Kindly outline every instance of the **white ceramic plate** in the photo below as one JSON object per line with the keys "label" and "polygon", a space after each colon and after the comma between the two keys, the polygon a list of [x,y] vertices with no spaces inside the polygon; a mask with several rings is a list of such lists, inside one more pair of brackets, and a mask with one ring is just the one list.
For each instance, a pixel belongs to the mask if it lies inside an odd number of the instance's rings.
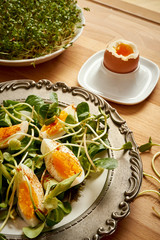
{"label": "white ceramic plate", "polygon": [[120,74],[114,73],[106,69],[103,64],[103,60],[104,50],[98,52],[89,58],[84,64],[80,70],[78,76],[78,81],[81,86],[90,91],[101,96],[110,101],[122,104],[130,105],[139,103],[146,99],[151,93],[155,87],[158,81],[159,77],[159,69],[157,65],[151,61],[145,58],[140,57],[139,65],[137,69],[133,72],[125,74]]}
{"label": "white ceramic plate", "polygon": [[79,6],[77,6],[81,11],[80,15],[82,27],[81,28],[77,28],[76,33],[74,37],[68,45],[64,48],[62,48],[52,53],[48,54],[47,55],[36,58],[29,59],[17,60],[8,60],[0,59],[0,65],[7,66],[31,66],[33,64],[39,64],[50,60],[56,57],[62,53],[69,47],[79,38],[82,33],[83,29],[83,25],[85,24],[85,19],[82,10]]}
{"label": "white ceramic plate", "polygon": [[[60,107],[64,107],[74,103],[76,107],[80,102],[84,101],[88,102],[91,113],[95,114],[99,113],[98,107],[101,107],[105,113],[110,115],[108,121],[109,127],[109,140],[112,146],[118,147],[129,141],[131,142],[133,147],[131,150],[111,152],[111,156],[113,155],[116,159],[120,160],[117,168],[113,171],[105,171],[103,174],[96,178],[93,177],[88,179],[79,199],[72,206],[72,212],[67,216],[49,232],[42,233],[38,239],[43,240],[67,240],[100,239],[101,237],[109,235],[116,230],[118,222],[130,213],[130,203],[135,197],[140,189],[143,173],[142,164],[133,135],[126,123],[112,107],[104,100],[100,97],[85,90],[80,87],[69,87],[65,84],[60,82],[53,84],[48,80],[40,80],[38,83],[31,80],[14,80],[0,83],[0,103],[7,99],[18,100],[22,100],[26,99],[28,95],[34,94],[38,96],[42,96],[48,102],[50,94],[53,91],[57,93]],[[3,232],[9,240],[22,239],[26,239],[22,234],[22,228],[26,224],[19,218],[17,218],[13,221],[9,221],[3,231]]]}

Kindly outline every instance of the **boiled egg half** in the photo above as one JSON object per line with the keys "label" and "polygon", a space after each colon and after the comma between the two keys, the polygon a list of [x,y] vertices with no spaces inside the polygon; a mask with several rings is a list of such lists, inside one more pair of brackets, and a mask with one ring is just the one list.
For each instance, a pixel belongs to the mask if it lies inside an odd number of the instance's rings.
{"label": "boiled egg half", "polygon": [[63,145],[61,145],[57,142],[53,140],[49,139],[43,139],[41,146],[41,151],[44,156],[45,153],[45,162],[46,168],[49,173],[52,177],[59,182],[68,178],[78,173],[80,173],[80,174],[75,180],[72,184],[71,186],[74,186],[80,183],[84,180],[84,171],[79,162],[79,161],[72,151],[67,147]]}
{"label": "boiled egg half", "polygon": [[[66,133],[64,129],[64,124],[57,119],[52,123],[48,125],[43,125],[40,132],[40,136],[43,138],[47,138],[52,139],[57,138],[62,136]],[[66,119],[68,115],[72,115],[75,119],[77,118],[76,115],[76,109],[73,105],[69,105],[69,106],[62,110],[58,118],[64,122],[65,122]]]}
{"label": "boiled egg half", "polygon": [[104,66],[111,71],[117,73],[128,73],[133,71],[138,67],[139,59],[139,52],[137,48],[136,44],[133,43],[129,41],[123,40],[117,40],[113,42],[109,43],[104,53],[104,57],[103,62]]}
{"label": "boiled egg half", "polygon": [[35,205],[42,213],[44,210],[43,201],[44,195],[42,186],[34,172],[28,167],[24,164],[20,164],[17,168],[18,175],[17,186],[17,194],[18,202],[17,204],[19,212],[21,216],[28,225],[32,227],[36,226],[39,222],[39,220],[36,216],[34,210],[33,203],[32,203],[28,184],[30,185],[32,193],[32,197]]}
{"label": "boiled egg half", "polygon": [[[24,121],[19,124],[8,127],[1,127],[0,130],[0,149],[7,148],[9,144],[9,141],[12,139],[16,139],[20,140],[24,137],[23,133],[27,133],[28,129],[28,127],[29,123],[26,121]],[[10,136],[14,135],[13,136],[13,137]]]}

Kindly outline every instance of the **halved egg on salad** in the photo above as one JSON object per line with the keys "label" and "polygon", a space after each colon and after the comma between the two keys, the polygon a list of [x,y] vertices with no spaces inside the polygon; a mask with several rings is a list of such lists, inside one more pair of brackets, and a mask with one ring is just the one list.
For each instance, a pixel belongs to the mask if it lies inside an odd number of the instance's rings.
{"label": "halved egg on salad", "polygon": [[55,180],[59,181],[59,182],[68,178],[78,173],[80,173],[80,174],[75,180],[72,184],[71,186],[74,186],[79,184],[84,180],[84,176],[85,176],[83,168],[82,168],[78,159],[71,150],[67,147],[63,145],[61,145],[57,142],[53,140],[49,139],[43,139],[41,146],[41,151],[44,156],[45,153],[45,162],[46,168],[49,173]]}
{"label": "halved egg on salad", "polygon": [[36,226],[39,222],[39,220],[36,216],[34,211],[34,207],[31,199],[31,195],[29,189],[29,185],[32,193],[32,198],[36,207],[42,212],[44,212],[44,207],[42,201],[43,203],[44,194],[42,186],[34,172],[28,167],[24,164],[20,164],[17,169],[18,174],[17,187],[18,209],[21,216],[28,225],[32,227]]}
{"label": "halved egg on salad", "polygon": [[[20,140],[24,137],[23,133],[27,133],[29,124],[28,121],[24,121],[19,124],[7,127],[1,127],[0,130],[0,149],[7,148],[9,144],[9,141],[12,139],[16,139]],[[13,134],[13,138],[12,136]]]}
{"label": "halved egg on salad", "polygon": [[[60,137],[64,135],[65,134],[64,125],[64,124],[57,119],[52,123],[48,125],[43,125],[40,132],[40,136],[43,138],[47,138],[52,139]],[[64,122],[65,122],[66,119],[68,115],[72,115],[76,120],[76,107],[75,109],[74,105],[69,105],[69,106],[63,109],[60,114],[58,118]]]}

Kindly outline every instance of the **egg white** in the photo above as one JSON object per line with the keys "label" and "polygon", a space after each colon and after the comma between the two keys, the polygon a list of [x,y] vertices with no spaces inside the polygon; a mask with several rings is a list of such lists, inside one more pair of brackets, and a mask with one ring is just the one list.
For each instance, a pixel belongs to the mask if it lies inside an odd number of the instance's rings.
{"label": "egg white", "polygon": [[[53,152],[58,150],[56,150],[57,147],[59,152],[60,151],[69,154],[72,159],[77,162],[79,166],[81,170],[81,171],[80,175],[75,179],[71,186],[71,187],[79,184],[83,181],[85,176],[84,171],[79,162],[79,161],[70,149],[63,145],[59,145],[59,143],[53,140],[49,139],[43,139],[41,146],[41,150],[42,154],[46,154],[45,161],[46,168],[50,175],[56,179],[54,180],[60,181],[64,180],[64,179],[59,172],[55,169],[54,165]],[[47,154],[45,153],[49,153]]]}
{"label": "egg white", "polygon": [[[52,134],[53,133],[48,133],[47,130],[43,131],[41,129],[40,133],[40,137],[44,138],[53,139],[58,138],[62,136],[66,133],[63,128],[64,127],[60,127],[58,131],[57,132]],[[77,119],[76,110],[76,108],[72,105],[71,105],[67,107],[62,110],[65,111],[68,115],[72,115],[75,119]]]}
{"label": "egg white", "polygon": [[[15,139],[22,140],[24,136],[23,134],[18,134],[16,135],[12,135],[14,136],[10,138],[10,139],[3,143],[2,144],[0,143],[0,149],[7,148],[9,144],[9,142],[11,139]],[[15,133],[27,133],[29,124],[28,121],[24,121],[19,124],[18,125],[20,126],[20,130]],[[7,131],[9,132],[10,130],[10,134],[12,131],[12,127],[15,127],[13,126],[9,126],[11,127],[5,127],[6,129],[6,138],[5,136],[2,138],[0,138],[0,142],[4,142],[3,141],[8,138],[8,134]],[[3,130],[1,127],[0,129],[0,137],[1,135],[1,129]],[[11,133],[10,135],[11,137]]]}
{"label": "egg white", "polygon": [[[123,61],[127,61],[129,59],[136,59],[138,57],[139,53],[138,49],[137,48],[136,44],[135,44],[132,42],[125,40],[122,39],[114,41],[109,44],[108,45],[106,49],[110,52],[117,58],[121,58]],[[120,44],[122,43],[128,45],[133,49],[133,53],[132,53],[127,56],[120,55],[116,53],[116,47]]]}

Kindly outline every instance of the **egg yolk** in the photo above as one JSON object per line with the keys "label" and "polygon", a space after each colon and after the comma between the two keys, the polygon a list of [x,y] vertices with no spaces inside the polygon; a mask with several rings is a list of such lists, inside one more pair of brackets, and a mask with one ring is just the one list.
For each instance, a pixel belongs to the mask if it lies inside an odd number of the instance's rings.
{"label": "egg yolk", "polygon": [[133,53],[134,53],[134,52],[131,46],[127,44],[121,43],[115,48],[117,54],[120,55],[127,56]]}
{"label": "egg yolk", "polygon": [[80,172],[82,172],[82,170],[79,164],[76,160],[71,154],[64,152],[59,151],[55,151],[52,156],[53,158],[53,162],[52,162],[56,171],[61,175],[61,177],[65,179],[74,175]]}
{"label": "egg yolk", "polygon": [[[27,219],[31,219],[34,215],[34,210],[32,202],[30,196],[28,185],[26,181],[24,181],[20,183],[19,188],[18,200],[19,206],[21,210],[22,214],[24,214],[24,215]],[[38,199],[36,194],[34,190],[31,185],[32,193],[33,200],[36,206],[38,206]]]}
{"label": "egg yolk", "polygon": [[[53,135],[54,134],[60,131],[61,129],[62,131],[62,123],[61,123],[57,120],[54,121],[54,122],[49,125],[44,125],[41,130],[42,132],[45,131],[49,134]],[[65,121],[68,115],[68,113],[64,111],[61,111],[60,116],[59,114],[59,119],[63,121]]]}
{"label": "egg yolk", "polygon": [[0,128],[0,140],[2,140],[9,137],[17,132],[21,130],[20,125],[19,123],[18,125],[14,125],[9,127],[4,127]]}

